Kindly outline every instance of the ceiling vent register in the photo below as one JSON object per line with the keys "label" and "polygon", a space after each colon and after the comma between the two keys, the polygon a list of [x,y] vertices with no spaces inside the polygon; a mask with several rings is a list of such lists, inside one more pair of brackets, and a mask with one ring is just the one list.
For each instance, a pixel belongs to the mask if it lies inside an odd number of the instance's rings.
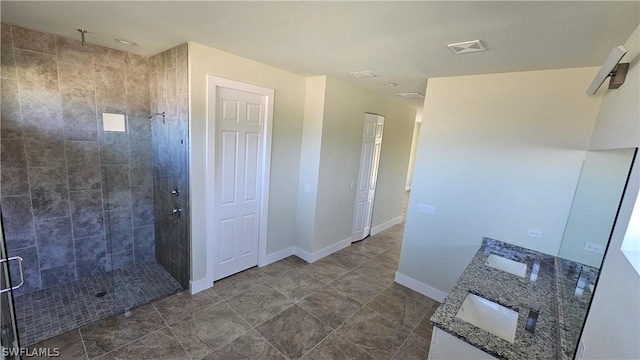
{"label": "ceiling vent register", "polygon": [[349,74],[357,78],[366,78],[374,77],[378,76],[370,71],[358,71],[356,72],[350,72]]}
{"label": "ceiling vent register", "polygon": [[476,52],[485,51],[486,49],[480,40],[474,40],[472,41],[463,42],[452,44],[447,44],[448,48],[455,54],[462,54]]}
{"label": "ceiling vent register", "polygon": [[424,98],[424,95],[420,93],[414,92],[400,92],[402,93],[397,93],[398,96],[411,99],[415,99]]}

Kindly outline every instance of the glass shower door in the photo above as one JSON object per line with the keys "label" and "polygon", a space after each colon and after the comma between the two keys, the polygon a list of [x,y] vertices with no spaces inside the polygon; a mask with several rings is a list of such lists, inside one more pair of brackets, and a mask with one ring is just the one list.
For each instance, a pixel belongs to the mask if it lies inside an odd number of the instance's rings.
{"label": "glass shower door", "polygon": [[[12,284],[9,277],[9,262],[18,262],[20,277],[23,278],[22,263],[22,259],[18,257],[7,258],[7,254],[5,241],[1,221],[0,224],[0,360],[11,359],[20,359],[17,326],[15,311],[13,300],[13,293]],[[14,288],[21,286],[23,281],[18,284],[14,285]]]}

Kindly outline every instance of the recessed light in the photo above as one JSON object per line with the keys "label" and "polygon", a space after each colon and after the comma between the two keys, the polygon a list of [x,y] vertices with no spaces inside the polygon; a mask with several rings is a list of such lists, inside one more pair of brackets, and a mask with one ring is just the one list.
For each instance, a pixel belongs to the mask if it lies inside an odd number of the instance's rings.
{"label": "recessed light", "polygon": [[370,71],[358,71],[356,72],[350,72],[349,74],[357,78],[366,78],[374,77],[378,76],[374,74]]}
{"label": "recessed light", "polygon": [[397,83],[389,82],[388,83],[384,83],[384,86],[393,87],[397,86],[398,85]]}
{"label": "recessed light", "polygon": [[117,38],[114,40],[122,44],[130,46],[137,46],[137,43],[123,39]]}

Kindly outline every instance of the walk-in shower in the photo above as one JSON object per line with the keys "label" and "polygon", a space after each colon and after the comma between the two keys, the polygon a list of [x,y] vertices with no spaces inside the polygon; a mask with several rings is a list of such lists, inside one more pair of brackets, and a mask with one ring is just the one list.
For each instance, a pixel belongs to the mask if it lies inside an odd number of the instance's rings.
{"label": "walk-in shower", "polygon": [[23,277],[15,260],[10,265],[11,284],[25,283],[12,292],[21,347],[27,346],[113,314],[121,312],[188,287],[190,271],[188,161],[187,44],[149,58],[89,44],[83,47],[80,41],[2,23],[1,86],[1,165],[0,200],[6,257],[20,257],[24,265]]}

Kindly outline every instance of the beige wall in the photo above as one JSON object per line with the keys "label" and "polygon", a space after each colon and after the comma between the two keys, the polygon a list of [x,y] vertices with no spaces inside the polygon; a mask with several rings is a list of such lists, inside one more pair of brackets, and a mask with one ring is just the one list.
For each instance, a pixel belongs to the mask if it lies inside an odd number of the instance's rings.
{"label": "beige wall", "polygon": [[318,194],[312,251],[317,251],[351,237],[355,202],[355,189],[351,189],[351,182],[357,182],[365,112],[374,113],[385,116],[385,122],[372,225],[374,227],[401,216],[403,195],[409,158],[413,126],[416,108],[397,99],[381,96],[334,78],[326,77],[326,87],[319,176],[318,181]]}
{"label": "beige wall", "polygon": [[212,75],[269,88],[275,90],[272,149],[269,213],[267,236],[267,254],[292,246],[294,242],[298,180],[299,163],[304,105],[305,81],[303,77],[228,53],[192,42],[189,42],[190,99],[191,177],[192,243],[192,281],[202,280],[206,275],[206,205],[204,199],[205,190],[206,148],[206,76]]}
{"label": "beige wall", "polygon": [[[405,189],[410,190],[413,175],[413,171],[415,163],[415,155],[417,150],[417,146],[419,137],[421,122],[416,121],[414,125],[414,129],[413,131],[411,147],[409,163],[407,174],[407,177]],[[417,110],[421,113],[422,109]]]}
{"label": "beige wall", "polygon": [[[557,254],[585,153],[588,146],[600,103],[600,97],[587,97],[585,90],[598,69],[593,67],[455,77],[429,79],[427,90],[399,268],[399,272],[442,292],[448,292],[480,246],[483,235],[550,254]],[[418,203],[435,206],[435,215],[417,214]],[[528,227],[543,231],[542,240],[526,237]]]}
{"label": "beige wall", "polygon": [[[638,342],[640,335],[640,277],[620,249],[625,235],[628,231],[629,222],[634,204],[638,201],[638,194],[640,187],[640,158],[637,157],[612,236],[607,253],[602,266],[601,273],[582,336],[586,349],[584,359],[640,359],[640,346]],[[599,91],[605,94],[597,120],[591,143],[591,149],[607,149],[640,146],[640,60],[640,27],[638,27],[625,44],[628,51],[622,62],[630,62],[630,67],[625,83],[618,90],[608,90],[604,87]]]}
{"label": "beige wall", "polygon": [[[304,121],[300,159],[300,164],[296,221],[296,246],[308,252],[312,252],[313,235],[315,224],[320,157],[326,85],[326,75],[306,78]],[[307,185],[309,192],[303,191]]]}
{"label": "beige wall", "polygon": [[[355,192],[350,187],[351,182],[357,179],[364,112],[378,113],[386,117],[373,225],[378,225],[400,216],[416,108],[395,99],[383,97],[333,78],[324,76],[305,78],[225,52],[190,42],[189,47],[191,165],[192,237],[192,281],[204,280],[207,276],[206,205],[204,200],[206,159],[206,76],[211,75],[275,89],[269,214],[267,234],[267,255],[296,246],[311,253],[350,237],[355,197]],[[310,193],[304,193],[304,184],[309,184]]]}

